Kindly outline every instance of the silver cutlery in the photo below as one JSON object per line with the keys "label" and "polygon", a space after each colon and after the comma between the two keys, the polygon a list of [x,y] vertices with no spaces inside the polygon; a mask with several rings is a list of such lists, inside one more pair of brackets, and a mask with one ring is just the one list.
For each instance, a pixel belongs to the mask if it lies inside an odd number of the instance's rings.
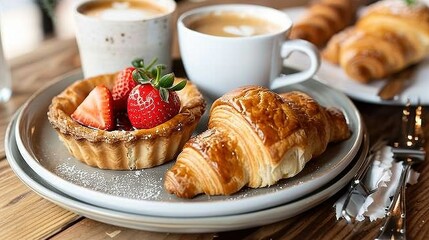
{"label": "silver cutlery", "polygon": [[400,136],[394,144],[392,148],[393,157],[397,161],[402,162],[402,169],[398,186],[394,195],[388,211],[386,214],[386,218],[383,226],[380,230],[380,235],[375,239],[406,239],[406,216],[405,193],[408,175],[412,165],[420,163],[425,160],[426,154],[424,148],[424,138],[422,128],[422,106],[413,107],[408,103],[406,107],[403,109]]}
{"label": "silver cutlery", "polygon": [[391,100],[409,86],[410,86],[413,81],[413,76],[417,68],[418,64],[414,64],[397,73],[388,78],[378,93],[378,96],[383,100]]}
{"label": "silver cutlery", "polygon": [[368,188],[364,183],[364,179],[371,165],[378,155],[377,154],[385,145],[386,147],[387,142],[384,137],[381,137],[372,145],[365,159],[355,175],[352,180],[343,205],[341,213],[342,217],[349,223],[354,223],[355,217],[348,207],[353,197],[358,197],[360,201],[364,201],[370,194],[374,192],[374,190]]}

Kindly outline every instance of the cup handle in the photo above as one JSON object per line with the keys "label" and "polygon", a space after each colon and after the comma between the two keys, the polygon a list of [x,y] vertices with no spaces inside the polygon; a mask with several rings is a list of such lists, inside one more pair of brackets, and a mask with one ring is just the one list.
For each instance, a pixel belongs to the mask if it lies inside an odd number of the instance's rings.
{"label": "cup handle", "polygon": [[281,49],[281,58],[284,59],[288,58],[293,51],[299,51],[305,54],[309,57],[310,61],[310,67],[306,70],[296,73],[285,75],[280,76],[272,81],[270,87],[272,89],[278,89],[278,88],[297,83],[310,79],[317,72],[319,68],[321,63],[320,56],[319,52],[316,46],[309,42],[304,40],[298,39],[293,40],[288,40],[282,44]]}

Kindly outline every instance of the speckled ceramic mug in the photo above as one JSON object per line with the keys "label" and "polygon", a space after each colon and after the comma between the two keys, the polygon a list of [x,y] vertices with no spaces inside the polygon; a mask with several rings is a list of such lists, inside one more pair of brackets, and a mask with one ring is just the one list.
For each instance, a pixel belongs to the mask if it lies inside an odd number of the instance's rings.
{"label": "speckled ceramic mug", "polygon": [[175,1],[171,0],[138,0],[128,1],[98,0],[89,0],[76,5],[75,9],[76,37],[80,54],[84,76],[89,77],[118,71],[128,66],[131,66],[131,61],[138,57],[143,59],[149,63],[152,59],[157,58],[159,63],[167,65],[167,72],[171,67],[172,22],[176,7]]}

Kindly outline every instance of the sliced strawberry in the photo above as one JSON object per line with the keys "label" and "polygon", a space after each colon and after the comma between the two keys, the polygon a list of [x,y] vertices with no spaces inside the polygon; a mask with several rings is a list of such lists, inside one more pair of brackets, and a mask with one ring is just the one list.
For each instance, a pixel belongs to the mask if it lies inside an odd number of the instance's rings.
{"label": "sliced strawberry", "polygon": [[113,103],[113,99],[111,93],[107,87],[101,85],[96,87],[95,87],[73,113],[71,116],[74,120],[85,126],[99,129],[104,130],[113,130],[115,125],[114,122]]}
{"label": "sliced strawberry", "polygon": [[115,83],[112,90],[112,94],[114,103],[114,108],[117,110],[124,110],[126,109],[128,96],[132,89],[137,85],[136,81],[134,81],[132,74],[132,72],[136,69],[133,67],[129,67],[123,70],[117,75]]}
{"label": "sliced strawberry", "polygon": [[128,116],[131,123],[135,128],[141,129],[145,129],[152,128],[167,121],[176,115],[177,115],[180,109],[180,100],[176,92],[170,90],[169,93],[168,102],[162,99],[159,90],[148,84],[139,85],[134,88],[129,95],[127,107]]}

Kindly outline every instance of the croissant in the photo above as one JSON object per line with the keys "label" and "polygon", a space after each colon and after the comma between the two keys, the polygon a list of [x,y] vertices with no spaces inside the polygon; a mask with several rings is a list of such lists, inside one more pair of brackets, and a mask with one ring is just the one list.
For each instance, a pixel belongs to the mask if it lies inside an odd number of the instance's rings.
{"label": "croissant", "polygon": [[279,95],[263,87],[250,86],[233,91],[216,100],[212,106],[209,119],[208,130],[192,138],[188,141],[172,167],[165,173],[164,186],[167,191],[183,198],[191,198],[201,193],[209,195],[230,195],[245,187],[257,188],[271,185],[284,178],[292,177],[301,171],[309,160],[323,153],[329,142],[341,141],[349,137],[350,132],[344,116],[339,110],[333,108],[329,109],[322,107],[314,100],[306,94],[297,91]]}
{"label": "croissant", "polygon": [[334,36],[328,43],[322,54],[325,59],[341,66],[347,75],[356,80],[365,83],[386,77],[424,59],[429,53],[429,8],[425,5],[408,6],[402,1],[382,1],[369,6],[366,11],[354,26]]}
{"label": "croissant", "polygon": [[352,23],[355,18],[356,12],[356,7],[352,0],[319,0],[310,5],[303,16],[292,28],[290,38],[293,39],[304,39],[314,44],[319,47],[323,47],[333,35]]}

